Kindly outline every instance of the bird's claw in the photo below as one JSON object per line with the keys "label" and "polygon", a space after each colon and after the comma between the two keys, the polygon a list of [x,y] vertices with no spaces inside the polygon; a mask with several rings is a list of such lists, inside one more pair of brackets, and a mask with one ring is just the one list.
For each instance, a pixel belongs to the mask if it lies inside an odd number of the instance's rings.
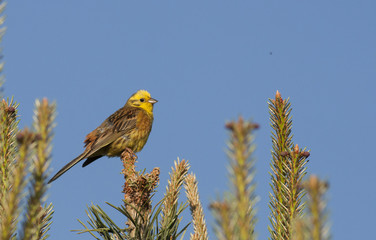
{"label": "bird's claw", "polygon": [[133,158],[135,162],[138,158],[138,156],[134,153],[132,149],[128,148],[126,148],[123,153],[124,155],[125,153],[128,158]]}

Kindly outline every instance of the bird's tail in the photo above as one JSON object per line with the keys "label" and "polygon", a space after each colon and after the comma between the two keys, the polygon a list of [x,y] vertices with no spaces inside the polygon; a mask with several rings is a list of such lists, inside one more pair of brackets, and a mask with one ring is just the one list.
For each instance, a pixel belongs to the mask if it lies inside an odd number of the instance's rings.
{"label": "bird's tail", "polygon": [[67,171],[79,162],[86,157],[86,153],[84,152],[76,158],[74,159],[66,165],[51,178],[48,183],[50,183],[54,181]]}

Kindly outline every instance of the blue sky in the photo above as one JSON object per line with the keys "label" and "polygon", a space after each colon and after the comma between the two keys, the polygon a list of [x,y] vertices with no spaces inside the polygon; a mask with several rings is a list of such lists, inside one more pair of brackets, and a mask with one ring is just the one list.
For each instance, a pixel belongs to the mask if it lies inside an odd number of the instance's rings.
{"label": "blue sky", "polygon": [[[376,1],[275,1],[128,1],[29,1],[8,1],[6,12],[7,31],[2,43],[5,65],[5,95],[13,95],[20,104],[21,126],[31,125],[34,100],[43,96],[56,101],[58,112],[53,151],[53,173],[83,151],[83,138],[114,111],[123,106],[130,95],[139,89],[146,89],[159,101],[155,106],[155,121],[148,143],[139,156],[138,168],[150,170],[159,166],[161,170],[160,193],[164,191],[170,169],[177,157],[188,159],[199,182],[199,189],[209,227],[213,220],[206,206],[219,194],[228,189],[225,149],[227,137],[224,123],[241,115],[251,118],[261,126],[256,135],[257,193],[260,197],[257,230],[261,240],[270,236],[267,230],[269,211],[268,202],[271,141],[267,101],[278,89],[284,97],[290,97],[292,106],[294,143],[312,150],[307,173],[316,174],[330,182],[330,189],[328,194],[330,217],[334,239],[370,239],[373,235],[376,195],[375,185],[376,180],[374,155],[376,111],[376,27]],[[84,169],[77,165],[49,188],[49,199],[56,206],[50,239],[88,239],[87,235],[78,236],[69,230],[82,228],[76,219],[86,220],[85,209],[91,202],[104,206],[106,201],[119,206],[122,198],[121,162],[117,158],[103,158]]]}

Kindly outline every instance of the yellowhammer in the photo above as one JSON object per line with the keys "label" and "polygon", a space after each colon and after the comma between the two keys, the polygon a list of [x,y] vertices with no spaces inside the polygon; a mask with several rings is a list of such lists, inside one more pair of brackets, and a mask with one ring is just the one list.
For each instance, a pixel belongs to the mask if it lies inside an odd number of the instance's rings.
{"label": "yellowhammer", "polygon": [[158,100],[153,99],[147,91],[143,90],[139,90],[129,98],[125,105],[110,116],[98,127],[87,135],[84,142],[86,148],[83,153],[62,168],[49,182],[50,183],[58,178],[81,160],[86,159],[86,160],[83,164],[83,168],[102,156],[110,156],[108,157],[120,156],[123,151],[128,150],[135,152],[141,151],[147,141],[147,140],[152,128],[153,118],[153,106]]}

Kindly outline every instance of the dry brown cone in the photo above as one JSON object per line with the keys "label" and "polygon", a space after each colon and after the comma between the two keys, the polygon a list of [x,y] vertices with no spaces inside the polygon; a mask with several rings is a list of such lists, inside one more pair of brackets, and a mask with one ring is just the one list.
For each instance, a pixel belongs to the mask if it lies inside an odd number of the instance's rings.
{"label": "dry brown cone", "polygon": [[[136,220],[138,224],[136,225],[142,225],[147,224],[148,220],[150,216],[151,206],[151,195],[154,191],[159,182],[159,176],[160,172],[159,168],[154,168],[151,173],[141,174],[135,171],[135,165],[137,157],[132,151],[128,149],[123,152],[121,156],[124,168],[122,172],[124,176],[125,180],[123,191],[124,195],[125,206],[127,210],[130,214],[133,220]],[[129,228],[130,235],[133,236],[135,231],[135,226],[129,218],[126,223]]]}

